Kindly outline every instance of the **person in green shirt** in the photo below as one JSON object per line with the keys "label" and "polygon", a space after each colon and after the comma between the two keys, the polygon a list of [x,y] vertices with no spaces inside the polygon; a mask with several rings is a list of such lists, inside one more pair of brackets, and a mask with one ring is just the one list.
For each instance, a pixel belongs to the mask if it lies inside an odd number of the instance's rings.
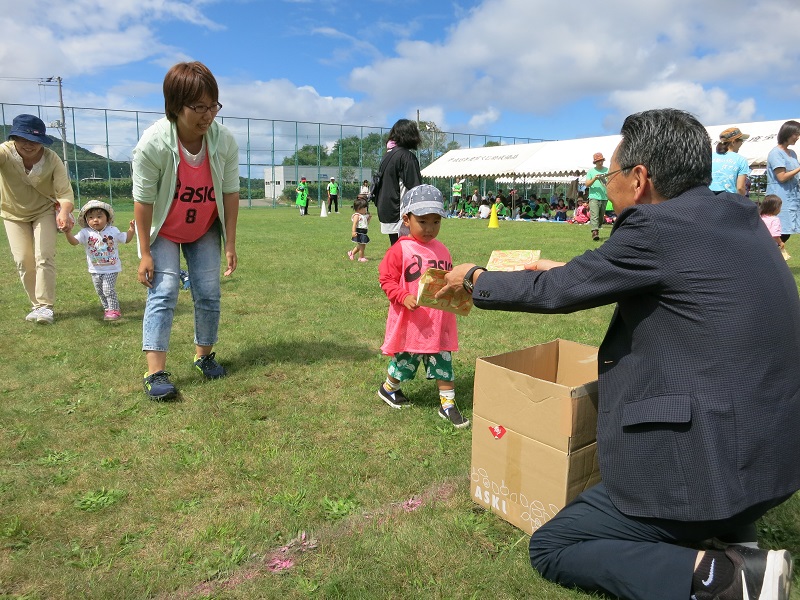
{"label": "person in green shirt", "polygon": [[459,181],[457,181],[452,184],[452,198],[449,212],[454,213],[457,209],[461,200],[462,194],[462,183]]}
{"label": "person in green shirt", "polygon": [[301,180],[296,189],[296,204],[299,208],[301,217],[308,214],[308,190],[306,181],[307,181],[305,177],[302,177]]}
{"label": "person in green shirt", "polygon": [[595,242],[600,240],[599,231],[602,225],[604,218],[606,204],[608,200],[605,181],[605,176],[608,172],[607,168],[603,166],[605,158],[601,152],[597,152],[593,156],[594,167],[587,172],[585,184],[587,189],[589,202],[591,233],[592,238]]}
{"label": "person in green shirt", "polygon": [[327,203],[327,210],[330,214],[332,203],[335,209],[335,213],[338,214],[338,184],[333,176],[330,178],[330,182],[327,186],[327,194],[328,198]]}

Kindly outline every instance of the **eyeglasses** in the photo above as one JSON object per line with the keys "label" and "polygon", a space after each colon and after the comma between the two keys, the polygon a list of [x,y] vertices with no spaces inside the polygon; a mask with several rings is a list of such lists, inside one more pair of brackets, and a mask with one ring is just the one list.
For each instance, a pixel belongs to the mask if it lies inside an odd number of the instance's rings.
{"label": "eyeglasses", "polygon": [[203,114],[209,111],[215,114],[219,112],[222,108],[223,104],[216,102],[210,106],[206,106],[201,104],[197,105],[185,105],[190,109],[199,114]]}
{"label": "eyeglasses", "polygon": [[616,175],[623,171],[627,171],[635,167],[637,165],[630,165],[632,166],[623,167],[619,169],[606,173],[602,175],[604,182],[607,185],[611,178]]}

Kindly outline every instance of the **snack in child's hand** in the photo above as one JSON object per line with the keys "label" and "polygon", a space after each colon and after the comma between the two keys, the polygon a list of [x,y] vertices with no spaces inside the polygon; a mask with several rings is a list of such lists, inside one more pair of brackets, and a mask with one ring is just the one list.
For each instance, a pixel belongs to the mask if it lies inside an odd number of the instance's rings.
{"label": "snack in child's hand", "polygon": [[460,315],[468,315],[473,305],[471,294],[462,288],[449,291],[441,298],[434,297],[445,285],[445,277],[447,271],[439,269],[429,269],[422,274],[419,284],[417,300],[418,305],[450,312]]}
{"label": "snack in child's hand", "polygon": [[524,265],[539,261],[541,254],[541,250],[496,250],[492,252],[486,268],[490,271],[513,271],[524,270]]}

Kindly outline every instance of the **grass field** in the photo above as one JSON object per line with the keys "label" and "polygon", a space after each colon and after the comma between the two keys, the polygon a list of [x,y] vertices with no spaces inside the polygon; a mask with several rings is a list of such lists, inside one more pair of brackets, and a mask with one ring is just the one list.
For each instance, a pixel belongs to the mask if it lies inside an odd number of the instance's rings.
{"label": "grass field", "polygon": [[[349,262],[349,212],[320,219],[317,205],[305,219],[288,209],[242,210],[239,231],[239,270],[223,281],[222,322],[216,352],[231,374],[222,381],[201,381],[192,366],[192,309],[189,291],[180,294],[167,366],[182,393],[180,403],[149,402],[142,392],[141,321],[145,291],[135,280],[136,243],[121,247],[124,269],[118,283],[123,320],[104,324],[82,250],[59,239],[56,321],[52,327],[24,322],[28,307],[3,232],[0,236],[0,259],[4,371],[0,391],[0,599],[403,598],[579,599],[592,597],[544,582],[528,565],[526,535],[474,504],[469,495],[471,429],[457,431],[438,417],[435,384],[419,379],[403,388],[417,406],[405,411],[390,410],[375,394],[388,362],[380,353],[388,302],[377,284],[378,261],[389,244],[374,226],[366,264]],[[459,320],[460,350],[455,356],[457,402],[467,417],[472,417],[472,383],[476,358],[560,338],[596,345],[602,340],[612,309],[605,307],[571,315],[550,316],[479,311]],[[457,262],[485,262],[492,249],[539,248],[547,259],[566,260],[594,246],[587,227],[566,224],[502,222],[499,230],[488,230],[484,220],[446,220],[440,236]],[[800,502],[797,496],[760,522],[761,544],[800,552]],[[800,271],[800,244],[795,236],[787,245],[796,279]],[[116,214],[121,230],[133,214],[124,204]]]}

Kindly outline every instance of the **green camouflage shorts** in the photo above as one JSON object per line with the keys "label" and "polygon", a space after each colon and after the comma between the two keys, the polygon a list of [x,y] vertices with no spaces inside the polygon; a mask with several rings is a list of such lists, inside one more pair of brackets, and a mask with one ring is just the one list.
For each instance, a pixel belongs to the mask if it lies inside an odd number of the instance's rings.
{"label": "green camouflage shorts", "polygon": [[433,354],[420,354],[401,352],[394,355],[389,364],[388,374],[399,381],[408,381],[414,379],[417,370],[422,361],[426,367],[426,378],[450,382],[455,380],[452,364],[452,352],[444,351]]}

